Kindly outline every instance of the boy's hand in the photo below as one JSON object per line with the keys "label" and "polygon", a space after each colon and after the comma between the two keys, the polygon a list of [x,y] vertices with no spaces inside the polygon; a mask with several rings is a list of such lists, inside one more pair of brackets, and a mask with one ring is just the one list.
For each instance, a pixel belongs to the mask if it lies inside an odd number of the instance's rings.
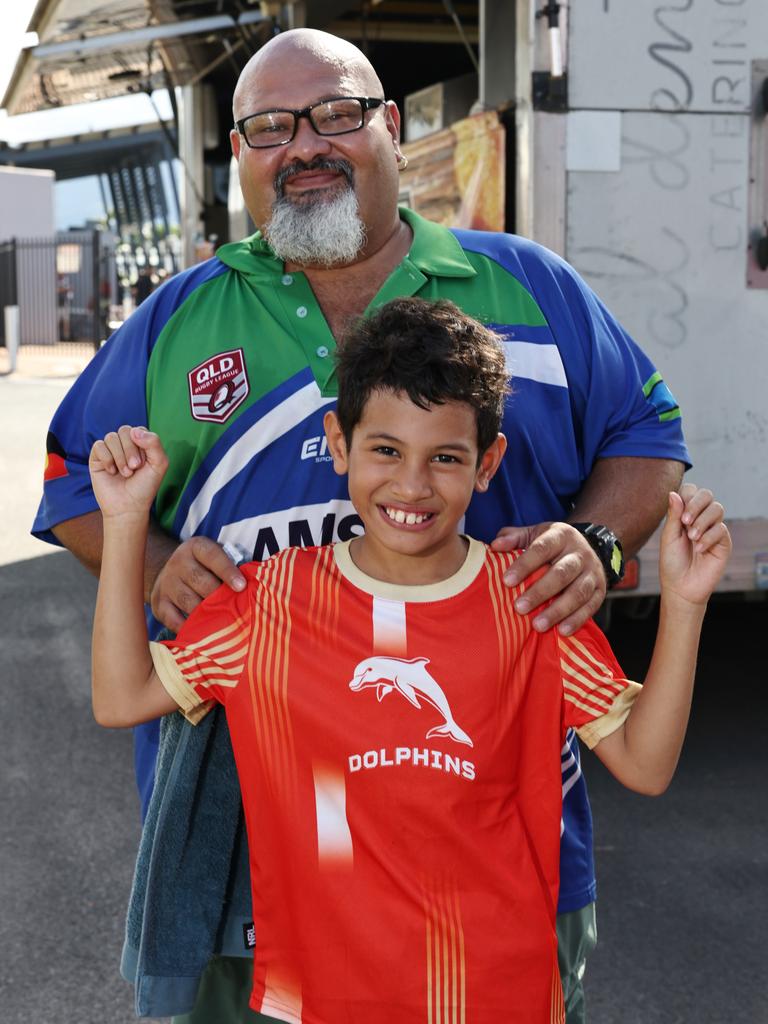
{"label": "boy's hand", "polygon": [[143,427],[121,426],[117,432],[112,432],[93,444],[89,459],[89,469],[94,493],[105,518],[129,516],[145,520],[167,468],[168,460],[158,436]]}
{"label": "boy's hand", "polygon": [[667,518],[661,535],[660,562],[660,580],[663,593],[667,596],[676,595],[690,603],[705,604],[723,574],[731,552],[732,544],[729,532],[724,522],[724,509],[708,490],[698,488],[692,484],[684,484],[679,493],[670,492]]}

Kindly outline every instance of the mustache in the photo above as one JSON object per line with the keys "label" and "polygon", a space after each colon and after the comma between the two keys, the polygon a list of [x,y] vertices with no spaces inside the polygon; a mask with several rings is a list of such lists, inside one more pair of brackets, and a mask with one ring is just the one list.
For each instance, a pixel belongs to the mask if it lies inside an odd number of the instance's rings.
{"label": "mustache", "polygon": [[278,198],[283,198],[285,185],[288,178],[303,171],[327,171],[340,173],[345,177],[350,188],[354,188],[354,171],[350,162],[343,159],[332,159],[318,157],[307,163],[299,159],[293,161],[278,172],[274,180],[274,189]]}

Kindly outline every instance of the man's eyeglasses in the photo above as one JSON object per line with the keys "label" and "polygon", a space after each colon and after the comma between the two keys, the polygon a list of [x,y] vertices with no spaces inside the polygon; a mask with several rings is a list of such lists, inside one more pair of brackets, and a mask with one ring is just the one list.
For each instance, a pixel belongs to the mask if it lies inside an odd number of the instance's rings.
{"label": "man's eyeglasses", "polygon": [[385,104],[386,100],[375,98],[345,97],[326,100],[298,110],[276,109],[258,112],[235,122],[235,126],[250,148],[268,148],[288,144],[295,138],[299,119],[306,116],[316,133],[322,136],[334,136],[353,132],[362,128],[365,122],[365,112]]}

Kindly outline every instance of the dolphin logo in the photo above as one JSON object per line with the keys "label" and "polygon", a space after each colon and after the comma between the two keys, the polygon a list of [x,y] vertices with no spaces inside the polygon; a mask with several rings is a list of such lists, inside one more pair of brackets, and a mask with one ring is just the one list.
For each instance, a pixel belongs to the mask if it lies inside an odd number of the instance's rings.
{"label": "dolphin logo", "polygon": [[449,736],[455,741],[473,747],[472,741],[454,720],[449,703],[441,687],[426,669],[429,659],[422,657],[407,660],[394,657],[372,656],[357,665],[349,685],[351,690],[358,691],[368,688],[376,688],[377,701],[381,702],[393,690],[399,692],[417,709],[421,708],[419,697],[433,706],[444,718],[444,724],[430,729],[425,738],[436,736]]}

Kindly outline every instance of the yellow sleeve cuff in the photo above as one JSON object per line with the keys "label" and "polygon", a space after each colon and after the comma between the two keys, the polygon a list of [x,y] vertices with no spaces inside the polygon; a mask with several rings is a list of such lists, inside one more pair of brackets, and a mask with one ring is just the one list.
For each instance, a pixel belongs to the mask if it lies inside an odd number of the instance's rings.
{"label": "yellow sleeve cuff", "polygon": [[587,745],[589,749],[593,749],[601,740],[615,732],[626,720],[629,715],[635,700],[642,689],[641,685],[635,682],[629,682],[626,688],[615,698],[609,711],[600,717],[591,721],[576,729],[577,735]]}
{"label": "yellow sleeve cuff", "polygon": [[155,670],[162,684],[171,698],[177,703],[182,714],[192,725],[196,724],[208,713],[215,702],[211,700],[203,700],[197,693],[191,684],[187,682],[180,670],[170,649],[162,644],[150,641],[149,647]]}

